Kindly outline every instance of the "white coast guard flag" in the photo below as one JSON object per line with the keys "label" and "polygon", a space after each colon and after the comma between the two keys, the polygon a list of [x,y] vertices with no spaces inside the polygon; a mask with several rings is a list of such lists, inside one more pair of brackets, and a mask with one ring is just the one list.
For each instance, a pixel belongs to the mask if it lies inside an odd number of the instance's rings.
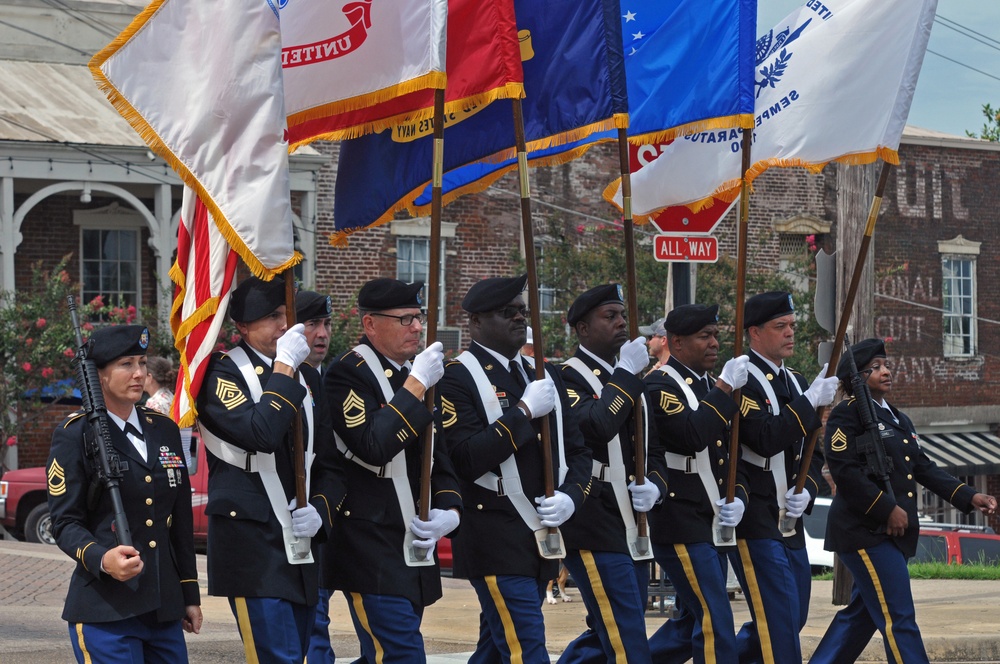
{"label": "white coast guard flag", "polygon": [[110,44],[93,58],[89,66],[94,76],[113,104],[158,155],[168,161],[184,182],[198,193],[223,235],[255,274],[266,278],[297,263],[301,257],[294,251],[281,61],[281,37],[275,0],[155,0]]}
{"label": "white coast guard flag", "polygon": [[[822,4],[811,0],[757,40],[756,52],[755,128],[749,181],[771,166],[803,166],[817,172],[829,161],[862,164],[880,159],[898,164],[897,150],[906,121],[934,17],[937,0],[825,0]],[[730,202],[740,195],[741,131],[732,129],[704,132],[679,138],[665,148],[659,157],[632,175],[632,210],[639,216],[670,206],[685,205],[697,210],[716,197]],[[621,207],[621,190],[614,186],[606,192],[607,199]]]}
{"label": "white coast guard flag", "polygon": [[228,244],[204,205],[190,188],[185,187],[178,233],[178,253],[170,274],[175,286],[175,296],[172,306],[170,320],[176,347],[180,354],[180,364],[171,415],[181,426],[192,426],[196,417],[195,399],[204,377],[209,359],[216,346],[225,319],[238,261],[238,255]]}
{"label": "white coast guard flag", "polygon": [[[365,111],[409,93],[432,88],[443,89],[446,83],[445,62],[448,0],[295,0],[280,2],[285,99],[289,128],[308,121],[343,116],[338,122],[323,125],[324,138],[348,138],[391,125],[387,113]],[[405,105],[390,112],[404,115],[414,109]]]}

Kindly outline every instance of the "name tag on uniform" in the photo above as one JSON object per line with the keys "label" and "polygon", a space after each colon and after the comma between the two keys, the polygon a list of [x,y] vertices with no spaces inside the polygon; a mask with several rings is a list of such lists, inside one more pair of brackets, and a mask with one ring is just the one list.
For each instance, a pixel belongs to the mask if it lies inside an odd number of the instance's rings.
{"label": "name tag on uniform", "polygon": [[889,430],[883,430],[879,432],[881,437],[884,438],[888,438],[893,437],[893,432]]}
{"label": "name tag on uniform", "polygon": [[507,409],[509,406],[509,401],[506,399],[498,399],[500,405],[502,409]]}

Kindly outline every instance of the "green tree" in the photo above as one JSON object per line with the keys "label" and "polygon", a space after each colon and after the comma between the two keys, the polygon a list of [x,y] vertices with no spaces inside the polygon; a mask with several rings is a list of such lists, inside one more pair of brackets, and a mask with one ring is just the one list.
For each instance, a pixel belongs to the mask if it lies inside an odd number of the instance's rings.
{"label": "green tree", "polygon": [[[47,271],[41,261],[33,266],[30,285],[26,290],[0,291],[0,446],[0,473],[4,469],[8,449],[17,443],[18,436],[25,427],[46,416],[53,403],[70,396],[75,386],[73,363],[77,348],[68,308],[67,295],[78,295],[81,289],[72,280],[66,270],[68,256]],[[132,323],[140,318],[140,312],[133,307],[107,306],[100,296],[78,307],[84,339],[96,325],[111,323]],[[155,314],[143,311],[151,336],[151,350],[171,355],[173,349],[172,338],[168,329],[160,335]]]}
{"label": "green tree", "polygon": [[986,120],[982,128],[978,134],[967,130],[965,132],[968,137],[977,138],[994,142],[1000,141],[1000,108],[995,109],[988,103],[983,105],[982,112]]}

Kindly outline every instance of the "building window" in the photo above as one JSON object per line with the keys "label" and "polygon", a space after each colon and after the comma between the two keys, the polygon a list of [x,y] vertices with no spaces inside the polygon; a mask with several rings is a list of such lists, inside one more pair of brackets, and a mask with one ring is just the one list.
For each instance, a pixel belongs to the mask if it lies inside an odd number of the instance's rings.
{"label": "building window", "polygon": [[397,279],[410,283],[419,280],[428,282],[429,238],[407,238],[399,237],[397,241]]}
{"label": "building window", "polygon": [[541,314],[560,314],[562,313],[558,306],[558,301],[559,289],[545,283],[545,248],[548,238],[544,237],[542,238],[536,238],[535,247],[536,262],[539,268],[537,272],[539,281],[538,291],[539,297],[539,308]]}
{"label": "building window", "polygon": [[979,253],[980,243],[967,241],[961,235],[952,240],[938,243],[942,262],[942,284],[941,288],[943,316],[942,331],[943,351],[944,357],[970,357],[977,353],[977,327],[976,258]]}
{"label": "building window", "polygon": [[81,254],[82,286],[84,302],[89,302],[95,297],[102,296],[106,305],[122,307],[134,306],[138,309],[140,305],[139,274],[139,231],[135,229],[115,229],[81,228]]}

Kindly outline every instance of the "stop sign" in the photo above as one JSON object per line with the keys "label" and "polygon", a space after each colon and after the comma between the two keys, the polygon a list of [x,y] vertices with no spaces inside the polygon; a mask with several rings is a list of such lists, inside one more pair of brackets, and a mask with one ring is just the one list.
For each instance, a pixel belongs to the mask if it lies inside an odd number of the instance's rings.
{"label": "stop sign", "polygon": [[[721,220],[738,202],[728,203],[716,198],[714,205],[695,213],[685,206],[678,206],[667,208],[650,217],[651,221],[662,233],[706,234],[711,233]],[[670,142],[659,145],[649,145],[637,146],[630,144],[630,168],[633,173],[655,159]]]}

